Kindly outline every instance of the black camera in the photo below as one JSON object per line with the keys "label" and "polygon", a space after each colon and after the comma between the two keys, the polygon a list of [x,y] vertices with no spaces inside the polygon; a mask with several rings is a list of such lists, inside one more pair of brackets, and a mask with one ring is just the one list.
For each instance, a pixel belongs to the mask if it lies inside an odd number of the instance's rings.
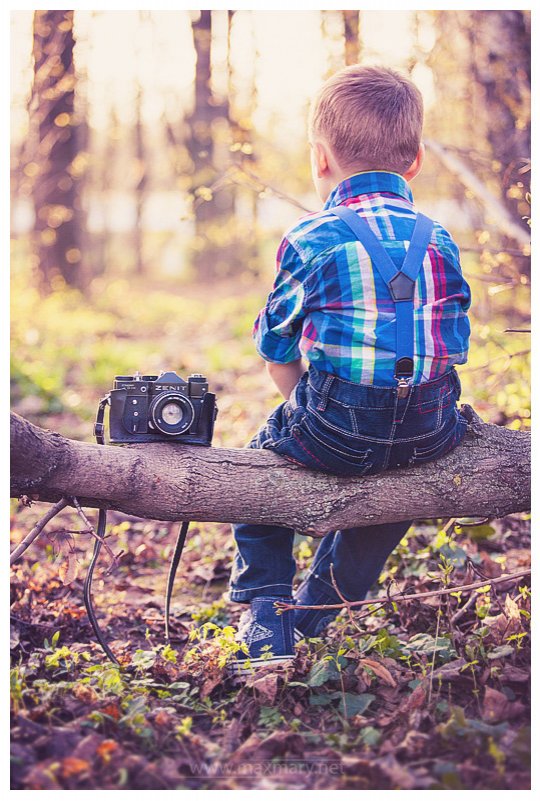
{"label": "black camera", "polygon": [[132,376],[115,376],[113,388],[110,392],[110,410],[109,423],[111,443],[168,442],[172,441],[198,445],[210,445],[217,411],[214,394],[209,392],[206,378],[199,374],[192,374],[185,380],[171,370],[158,375],[141,375],[138,371]]}

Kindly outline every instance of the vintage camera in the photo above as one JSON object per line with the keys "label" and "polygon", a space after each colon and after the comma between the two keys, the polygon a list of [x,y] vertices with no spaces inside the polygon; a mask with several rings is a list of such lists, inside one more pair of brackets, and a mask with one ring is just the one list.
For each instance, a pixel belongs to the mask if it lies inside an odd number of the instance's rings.
{"label": "vintage camera", "polygon": [[132,376],[115,376],[113,388],[110,392],[110,410],[109,423],[111,443],[164,442],[180,442],[185,444],[210,445],[217,411],[214,394],[209,392],[206,378],[199,374],[191,374],[186,381],[171,370],[158,375],[141,375],[138,371]]}

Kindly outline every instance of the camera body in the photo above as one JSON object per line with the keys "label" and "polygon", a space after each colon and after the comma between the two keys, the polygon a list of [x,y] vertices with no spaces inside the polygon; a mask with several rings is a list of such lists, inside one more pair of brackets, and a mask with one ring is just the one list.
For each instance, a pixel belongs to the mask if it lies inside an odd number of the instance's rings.
{"label": "camera body", "polygon": [[186,381],[171,370],[158,375],[141,375],[138,371],[132,376],[115,376],[113,388],[110,392],[110,405],[109,426],[111,443],[173,442],[210,446],[217,412],[214,394],[209,392],[206,378],[199,374],[191,374]]}

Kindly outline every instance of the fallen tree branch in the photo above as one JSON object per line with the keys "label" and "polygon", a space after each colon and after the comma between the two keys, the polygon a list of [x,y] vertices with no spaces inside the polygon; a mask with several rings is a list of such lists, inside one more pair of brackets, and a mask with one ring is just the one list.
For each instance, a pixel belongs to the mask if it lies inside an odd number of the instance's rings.
{"label": "fallen tree branch", "polygon": [[355,608],[368,605],[381,607],[386,604],[399,602],[421,600],[426,598],[450,595],[457,592],[463,593],[476,590],[483,587],[490,587],[510,581],[516,581],[531,574],[531,569],[528,569],[502,575],[496,578],[486,578],[473,583],[458,585],[425,592],[391,596],[384,598],[377,598],[351,602],[347,601],[343,603],[320,605],[289,604],[285,602],[276,601],[275,606],[285,611],[292,609],[330,609]]}
{"label": "fallen tree branch", "polygon": [[361,478],[331,476],[301,468],[266,450],[207,448],[164,443],[117,446],[103,446],[69,440],[54,432],[43,430],[17,415],[11,415],[12,472],[11,477],[11,497],[27,495],[34,500],[56,503],[60,498],[76,496],[81,506],[107,508],[149,519],[180,521],[246,522],[285,525],[304,533],[321,536],[335,529],[404,520],[459,517],[497,517],[530,509],[530,434],[483,423],[470,406],[464,405],[462,411],[469,421],[469,431],[457,449],[436,462]]}

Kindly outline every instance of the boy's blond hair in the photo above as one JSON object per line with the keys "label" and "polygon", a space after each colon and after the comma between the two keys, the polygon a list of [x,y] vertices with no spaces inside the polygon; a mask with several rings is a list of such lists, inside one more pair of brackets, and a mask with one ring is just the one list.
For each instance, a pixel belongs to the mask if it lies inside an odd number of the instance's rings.
{"label": "boy's blond hair", "polygon": [[416,158],[420,145],[423,120],[423,101],[420,91],[410,80],[392,69],[382,67],[354,65],[341,70],[326,81],[313,102],[309,124],[311,137],[321,135],[330,146],[340,167],[385,170],[404,174]]}

